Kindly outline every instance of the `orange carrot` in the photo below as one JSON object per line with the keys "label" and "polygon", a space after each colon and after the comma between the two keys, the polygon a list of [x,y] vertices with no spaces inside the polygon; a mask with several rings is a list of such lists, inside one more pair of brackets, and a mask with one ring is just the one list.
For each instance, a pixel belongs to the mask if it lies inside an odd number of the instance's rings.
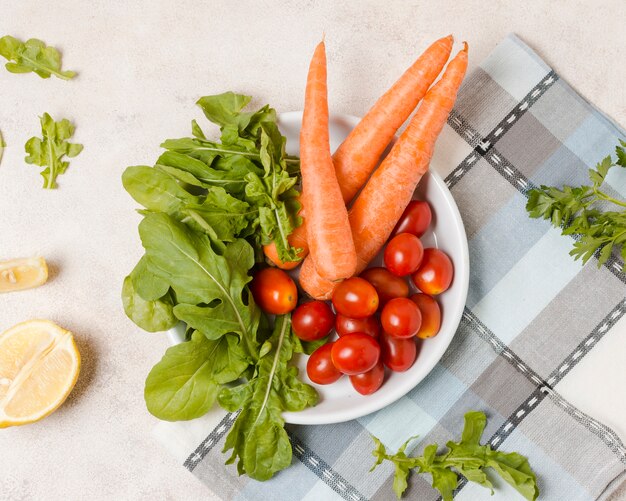
{"label": "orange carrot", "polygon": [[[287,239],[290,246],[301,250],[298,254],[299,260],[295,261],[287,261],[283,262],[280,258],[274,241],[267,245],[263,246],[264,253],[267,258],[279,268],[286,270],[290,270],[300,265],[302,260],[308,254],[309,250],[306,235],[306,230],[305,221],[303,220],[302,224],[293,230]],[[303,217],[302,211],[298,214]]]}
{"label": "orange carrot", "polygon": [[[407,119],[441,71],[449,57],[454,38],[450,35],[436,41],[413,63],[390,89],[378,100],[361,121],[351,132],[334,154],[333,159],[336,174],[344,201],[348,204],[365,183],[377,164],[381,155],[392,139],[397,130]],[[266,257],[279,267],[285,269],[292,269],[298,265],[299,261],[284,263],[278,258],[274,243],[264,247]],[[304,245],[298,236],[293,239],[300,241],[297,247],[305,249],[299,255],[303,258],[308,254],[308,246]]]}
{"label": "orange carrot", "polygon": [[414,62],[388,91],[383,94],[338,148],[333,157],[337,178],[345,200],[349,203],[363,186],[378,163],[382,154],[389,144],[400,126],[405,122],[441,71],[449,58],[454,38],[450,35],[436,41]]}
{"label": "orange carrot", "polygon": [[323,40],[317,46],[310,64],[305,93],[305,99],[300,139],[301,172],[302,178],[302,202],[306,212],[307,221],[306,230],[310,253],[319,274],[329,280],[341,280],[354,275],[357,260],[347,210],[337,180],[330,151],[328,120],[327,77],[325,45]]}
{"label": "orange carrot", "polygon": [[[415,189],[421,178],[427,171],[436,140],[442,129],[453,106],[467,67],[467,43],[464,47],[448,65],[441,79],[429,90],[413,118],[388,155],[371,177],[351,208],[349,215],[358,261],[356,272],[360,273],[382,248],[412,197]],[[326,280],[305,260],[300,277],[300,283],[304,290],[315,297],[325,297],[331,294],[336,284]]]}

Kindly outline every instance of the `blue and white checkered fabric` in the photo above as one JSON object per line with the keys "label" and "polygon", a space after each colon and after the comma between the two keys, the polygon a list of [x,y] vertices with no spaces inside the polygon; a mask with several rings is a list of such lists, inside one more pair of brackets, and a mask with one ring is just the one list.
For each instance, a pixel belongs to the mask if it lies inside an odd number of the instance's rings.
{"label": "blue and white checkered fabric", "polygon": [[[463,319],[451,346],[431,374],[409,394],[383,410],[348,423],[324,426],[289,426],[295,455],[292,466],[264,484],[237,476],[235,466],[225,466],[221,449],[233,416],[219,411],[192,423],[162,423],[157,435],[215,494],[226,500],[392,500],[392,465],[386,464],[370,474],[373,433],[394,451],[410,435],[420,435],[416,450],[433,441],[442,444],[461,433],[464,412],[483,409],[489,418],[485,436],[493,447],[525,454],[537,474],[542,500],[594,500],[610,491],[609,484],[626,471],[626,449],[613,431],[584,414],[560,397],[555,386],[583,358],[626,312],[625,283],[620,261],[613,259],[599,269],[593,261],[583,267],[568,255],[572,241],[542,221],[528,219],[525,209],[527,190],[534,185],[586,184],[587,168],[611,152],[624,132],[583,99],[516,36],[511,35],[467,78],[437,148],[431,167],[444,175],[460,209],[468,235],[471,265],[470,291]],[[496,498],[479,485],[460,485],[457,500],[516,499],[517,493],[496,478]],[[406,499],[435,500],[438,496],[426,479],[412,476]],[[608,192],[626,199],[626,170],[615,170],[607,177]]]}

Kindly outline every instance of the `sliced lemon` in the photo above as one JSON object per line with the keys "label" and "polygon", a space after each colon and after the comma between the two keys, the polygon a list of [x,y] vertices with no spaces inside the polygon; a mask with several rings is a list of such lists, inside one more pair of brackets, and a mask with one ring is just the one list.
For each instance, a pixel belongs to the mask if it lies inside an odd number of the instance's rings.
{"label": "sliced lemon", "polygon": [[0,335],[0,428],[31,423],[46,417],[54,411],[64,402],[76,383],[80,369],[80,355],[73,338],[72,333],[47,320],[32,320],[18,324]]}
{"label": "sliced lemon", "polygon": [[48,275],[48,268],[44,258],[39,257],[37,258],[28,258],[16,259],[5,261],[0,261],[0,293],[22,290],[35,287],[42,285],[47,281]]}

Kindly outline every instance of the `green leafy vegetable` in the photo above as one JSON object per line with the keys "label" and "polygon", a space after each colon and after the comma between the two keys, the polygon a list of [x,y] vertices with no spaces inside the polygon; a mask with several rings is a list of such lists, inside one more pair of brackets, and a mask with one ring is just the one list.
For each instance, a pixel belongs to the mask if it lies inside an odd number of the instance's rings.
{"label": "green leafy vegetable", "polygon": [[190,340],[168,349],[161,361],[154,366],[147,377],[144,395],[148,409],[154,415],[160,419],[171,421],[193,419],[206,414],[214,404],[218,391],[222,384],[237,380],[248,366],[248,360],[235,335],[229,334],[215,340],[209,340],[201,333],[195,330]]}
{"label": "green leafy vegetable", "polygon": [[373,436],[375,447],[373,454],[376,460],[372,470],[386,460],[394,463],[395,471],[393,489],[399,499],[407,488],[407,480],[410,470],[414,469],[419,473],[430,473],[433,487],[439,491],[444,501],[451,501],[458,484],[458,474],[462,475],[469,481],[477,483],[493,491],[493,487],[485,472],[485,468],[492,468],[508,483],[529,501],[534,501],[539,494],[535,475],[530,466],[526,457],[514,452],[508,453],[491,449],[490,445],[481,445],[480,441],[486,424],[486,417],[484,413],[476,411],[465,413],[465,424],[460,442],[449,441],[446,445],[449,450],[437,456],[438,444],[432,444],[425,447],[422,456],[412,457],[406,455],[405,451],[408,445],[415,437],[409,438],[394,455],[390,455],[380,440]]}
{"label": "green leafy vegetable", "polygon": [[273,334],[265,343],[262,349],[263,354],[258,363],[253,378],[241,385],[231,388],[223,388],[218,395],[219,405],[232,412],[242,409],[225,441],[224,452],[232,450],[232,454],[227,463],[232,463],[236,461],[239,474],[247,473],[250,477],[261,481],[269,479],[277,472],[291,465],[292,451],[288,436],[284,428],[283,411],[300,411],[317,403],[318,395],[314,389],[297,378],[298,369],[287,365],[293,354],[293,335],[291,329],[291,319],[288,314],[277,318]]}
{"label": "green leafy vegetable", "polygon": [[323,342],[304,343],[292,335],[290,316],[277,317],[272,334],[270,319],[256,305],[248,287],[252,266],[264,259],[262,246],[274,241],[284,260],[295,259],[297,250],[290,247],[286,238],[300,222],[298,200],[299,160],[285,155],[285,139],[278,130],[275,111],[268,106],[249,112],[242,110],[251,101],[249,96],[227,93],[201,98],[198,103],[208,118],[220,127],[220,142],[209,140],[197,122],[192,122],[192,137],[166,140],[161,146],[166,150],[153,166],[133,166],[126,169],[122,177],[123,188],[143,207],[139,232],[145,253],[123,284],[122,297],[126,314],[139,326],[148,331],[164,330],[181,321],[186,325],[187,341],[168,350],[161,361],[154,366],[146,381],[145,398],[149,412],[164,420],[183,420],[195,418],[207,413],[216,400],[231,412],[241,411],[226,441],[226,448],[233,451],[228,463],[237,462],[238,471],[259,480],[266,480],[291,463],[292,453],[281,412],[301,410],[316,403],[318,396],[314,389],[297,379],[298,370],[288,365],[294,353],[309,353]]}
{"label": "green leafy vegetable", "polygon": [[5,144],[1,131],[0,134],[0,162],[1,162],[4,151],[5,146],[6,148],[6,142]]}
{"label": "green leafy vegetable", "polygon": [[[616,147],[616,161],[608,156],[596,165],[596,169],[589,169],[589,174],[592,184],[578,187],[565,186],[561,188],[543,186],[539,189],[530,189],[526,208],[531,218],[542,218],[550,221],[554,227],[563,227],[562,235],[574,235],[577,239],[570,253],[576,259],[582,259],[583,264],[596,254],[598,258],[598,268],[608,260],[614,249],[619,250],[623,261],[623,268],[626,272],[626,203],[607,194],[600,189],[612,167],[626,168],[626,142],[620,140],[620,145]],[[601,210],[611,204],[623,208],[619,211]]]}
{"label": "green leafy vegetable", "polygon": [[48,78],[52,75],[65,80],[69,80],[77,74],[72,71],[62,71],[61,66],[61,57],[59,51],[55,48],[51,46],[47,46],[43,41],[33,38],[23,42],[16,38],[8,35],[0,38],[0,55],[12,62],[5,63],[6,69],[12,73],[27,73],[34,72],[42,78]]}
{"label": "green leafy vegetable", "polygon": [[66,140],[72,138],[75,128],[66,118],[56,123],[47,112],[40,119],[43,138],[33,137],[26,142],[25,149],[28,155],[25,159],[27,163],[46,167],[41,173],[44,179],[44,189],[53,189],[57,187],[56,180],[57,176],[64,173],[69,166],[69,162],[62,160],[65,156],[72,158],[78,155],[84,147],[80,144],[70,143]]}

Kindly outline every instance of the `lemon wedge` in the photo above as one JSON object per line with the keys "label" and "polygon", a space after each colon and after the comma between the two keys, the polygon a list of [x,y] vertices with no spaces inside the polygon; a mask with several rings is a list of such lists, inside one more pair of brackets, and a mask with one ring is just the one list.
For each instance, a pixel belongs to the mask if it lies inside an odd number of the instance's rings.
{"label": "lemon wedge", "polygon": [[26,424],[38,421],[52,413],[64,402],[76,383],[80,369],[80,356],[71,333],[48,320],[31,320],[14,326],[0,335],[0,428]]}
{"label": "lemon wedge", "polygon": [[26,258],[9,260],[0,262],[0,293],[22,290],[35,287],[42,285],[47,281],[48,275],[48,270],[46,262],[44,258],[39,257],[37,258]]}

